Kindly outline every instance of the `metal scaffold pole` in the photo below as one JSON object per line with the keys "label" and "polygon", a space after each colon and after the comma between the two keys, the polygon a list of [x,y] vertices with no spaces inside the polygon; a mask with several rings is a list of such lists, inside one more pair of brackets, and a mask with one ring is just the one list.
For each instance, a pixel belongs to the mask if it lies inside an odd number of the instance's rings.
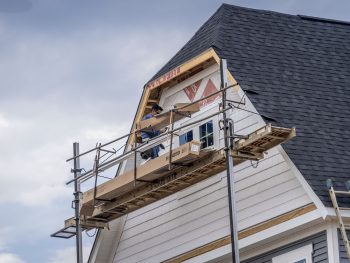
{"label": "metal scaffold pole", "polygon": [[[76,245],[77,263],[81,263],[83,262],[82,249],[82,230],[80,222],[80,213],[79,209],[80,195],[81,194],[80,187],[80,182],[79,180],[75,180],[74,183],[74,207],[75,211],[76,231]],[[81,172],[80,166],[79,149],[79,143],[75,142],[73,144],[73,156],[77,156],[74,160],[74,167],[72,170],[75,179],[79,177]]]}
{"label": "metal scaffold pole", "polygon": [[230,144],[234,141],[232,139],[234,135],[232,131],[230,123],[231,119],[228,119],[225,111],[226,107],[226,87],[228,86],[227,79],[227,64],[226,59],[222,59],[220,62],[221,89],[224,90],[222,94],[223,123],[223,127],[225,147],[226,162],[227,180],[227,184],[229,205],[230,225],[231,235],[232,263],[240,263],[239,254],[238,238],[237,221],[236,211],[235,196],[234,180],[233,173],[233,160],[230,154],[230,150],[233,145]]}

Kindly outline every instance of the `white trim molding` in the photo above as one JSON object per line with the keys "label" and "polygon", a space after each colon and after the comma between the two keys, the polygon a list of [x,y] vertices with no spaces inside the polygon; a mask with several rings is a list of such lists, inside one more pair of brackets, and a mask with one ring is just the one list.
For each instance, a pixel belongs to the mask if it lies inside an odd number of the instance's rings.
{"label": "white trim molding", "polygon": [[299,248],[281,255],[272,258],[272,263],[292,263],[299,262],[308,263],[312,263],[313,244],[309,244],[307,245]]}
{"label": "white trim molding", "polygon": [[327,229],[326,227],[327,233],[327,239],[328,257],[329,263],[340,263],[339,247],[339,243],[337,229],[338,224],[335,222],[331,220],[330,219],[327,223]]}
{"label": "white trim molding", "polygon": [[279,151],[284,158],[286,162],[290,165],[292,171],[297,178],[304,189],[316,206],[320,212],[324,220],[328,214],[328,212],[326,208],[320,199],[314,191],[301,173],[290,158],[281,145],[277,146],[277,147]]}
{"label": "white trim molding", "polygon": [[[299,240],[320,232],[326,230],[326,226],[324,221],[317,210],[316,210],[265,230],[243,239],[239,240],[240,253],[242,261],[265,253],[272,250]],[[203,263],[218,262],[218,260],[223,259],[231,255],[231,245],[226,245],[216,249],[184,261],[187,263]]]}

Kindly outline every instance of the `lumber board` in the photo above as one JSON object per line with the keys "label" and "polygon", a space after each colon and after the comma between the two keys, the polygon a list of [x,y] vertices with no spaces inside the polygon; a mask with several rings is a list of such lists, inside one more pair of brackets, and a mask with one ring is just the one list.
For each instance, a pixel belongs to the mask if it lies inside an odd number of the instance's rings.
{"label": "lumber board", "polygon": [[210,48],[209,49],[200,54],[177,67],[173,69],[156,79],[146,84],[146,87],[151,90],[152,90],[156,89],[160,87],[183,74],[201,64],[213,58],[213,50],[214,49]]}
{"label": "lumber board", "polygon": [[285,128],[272,126],[271,124],[266,124],[268,125],[262,127],[249,135],[247,139],[241,139],[236,142],[236,147],[241,153],[260,154],[278,145],[287,141],[296,136],[295,128]]}
{"label": "lumber board", "polygon": [[[107,216],[108,220],[112,220],[126,214],[136,210],[141,207],[145,206],[197,183],[204,180],[225,170],[226,168],[226,160],[223,150],[212,152],[208,152],[204,155],[201,155],[201,159],[196,160],[191,166],[174,169],[169,175],[162,178],[162,180],[152,184],[145,185],[117,198],[117,200],[105,204],[94,209],[93,215],[86,220],[92,220],[92,221],[101,216],[103,217]],[[245,161],[247,158],[234,158],[234,164],[236,165]],[[232,152],[231,155],[237,157],[236,152]],[[256,160],[256,157],[250,159]],[[119,211],[116,213],[112,212]]]}
{"label": "lumber board", "polygon": [[[151,91],[145,87],[147,86],[144,86],[144,87],[141,99],[140,100],[137,111],[132,127],[135,127],[137,122],[139,122],[144,114],[146,109],[147,103],[149,99]],[[128,139],[127,142],[128,145],[134,142],[135,138],[135,134],[131,134]]]}
{"label": "lumber board", "polygon": [[[137,131],[138,130],[142,129],[143,131],[152,130],[159,130],[171,124],[171,111],[169,111],[162,113],[158,114],[151,118],[137,122],[136,127]],[[177,107],[178,109],[173,115],[173,121],[175,122],[180,120],[186,117],[188,117],[192,114],[199,111],[200,110],[199,105],[198,103],[193,104],[186,107],[187,103],[179,103],[174,105],[175,110]]]}
{"label": "lumber board", "polygon": [[[95,220],[96,217],[102,216],[102,217],[106,216],[110,220],[114,219],[125,214],[134,211],[140,207],[134,207],[138,205],[144,206],[172,194],[222,171],[225,169],[225,159],[222,151],[218,151],[216,152],[209,152],[200,159],[192,164],[191,166],[179,168],[155,183],[144,185],[118,198],[114,202],[110,202],[95,208],[92,217],[88,218],[88,220]],[[120,212],[120,214],[107,215],[111,210]]]}
{"label": "lumber board", "polygon": [[[145,113],[147,107],[149,103],[157,103],[159,100],[159,95],[157,99],[150,98],[151,92],[157,89],[160,89],[166,85],[168,85],[175,80],[180,78],[188,72],[192,70],[200,65],[204,65],[206,63],[211,60],[215,63],[219,64],[219,58],[215,51],[211,47],[205,51],[197,56],[187,61],[181,65],[173,69],[156,79],[144,85],[144,91],[133,123],[133,127],[136,127],[136,124],[141,121],[142,117]],[[134,133],[128,138],[128,144],[132,144],[134,141]],[[230,79],[231,74],[229,74]]]}
{"label": "lumber board", "polygon": [[[103,222],[93,221],[95,222],[90,221],[88,222],[83,219],[80,219],[80,223],[82,227],[86,229],[99,228],[105,228],[108,224]],[[64,224],[66,228],[71,227],[75,227],[76,225],[76,221],[74,217],[73,217],[66,220],[65,220]]]}
{"label": "lumber board", "polygon": [[[131,170],[112,179],[96,187],[96,198],[110,200],[115,198],[124,193],[133,189],[134,187],[135,171]],[[168,168],[170,153],[167,153],[140,166],[136,170],[136,180],[151,181],[158,179],[165,173],[169,172]],[[178,162],[185,163],[197,159],[200,155],[200,142],[192,141],[172,150],[172,162]],[[93,206],[92,208],[94,197],[94,188],[83,193],[83,197],[81,201],[82,205],[80,211],[82,215],[87,215],[92,212]]]}

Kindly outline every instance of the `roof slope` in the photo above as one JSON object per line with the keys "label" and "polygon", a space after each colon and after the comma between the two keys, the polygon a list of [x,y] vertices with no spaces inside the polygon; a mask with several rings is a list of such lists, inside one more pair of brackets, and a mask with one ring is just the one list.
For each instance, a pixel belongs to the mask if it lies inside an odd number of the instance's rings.
{"label": "roof slope", "polygon": [[273,118],[277,125],[288,127],[295,126],[297,130],[297,137],[283,147],[325,205],[331,206],[325,183],[327,178],[333,178],[337,187],[344,189],[344,182],[350,179],[350,23],[344,22],[283,14],[269,11],[257,10],[223,4],[218,10],[197,32],[192,38],[154,77],[155,78],[209,48],[213,47],[220,57],[228,59],[228,68],[244,90],[253,90],[259,94],[248,94],[259,113]]}

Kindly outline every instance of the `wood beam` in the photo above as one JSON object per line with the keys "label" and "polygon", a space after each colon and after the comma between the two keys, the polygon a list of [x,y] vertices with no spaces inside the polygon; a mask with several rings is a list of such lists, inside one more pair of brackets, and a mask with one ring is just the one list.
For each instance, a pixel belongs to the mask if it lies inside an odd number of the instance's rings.
{"label": "wood beam", "polygon": [[[218,60],[213,56],[217,56],[214,50],[211,47],[210,49],[184,63],[174,69],[171,70],[165,74],[161,76],[155,80],[148,83],[144,86],[144,90],[143,95],[140,102],[138,110],[135,117],[134,122],[132,127],[135,128],[135,124],[141,121],[149,102],[154,103],[158,103],[158,99],[150,99],[151,90],[152,91],[159,87],[174,81],[179,76],[197,66],[211,59]],[[128,145],[131,145],[134,141],[134,136],[133,134],[129,136]]]}
{"label": "wood beam", "polygon": [[145,85],[149,90],[153,90],[171,81],[190,70],[199,65],[203,63],[204,63],[212,58],[215,52],[213,53],[214,50],[211,48],[206,51],[193,58],[177,67],[173,69],[154,80]]}

